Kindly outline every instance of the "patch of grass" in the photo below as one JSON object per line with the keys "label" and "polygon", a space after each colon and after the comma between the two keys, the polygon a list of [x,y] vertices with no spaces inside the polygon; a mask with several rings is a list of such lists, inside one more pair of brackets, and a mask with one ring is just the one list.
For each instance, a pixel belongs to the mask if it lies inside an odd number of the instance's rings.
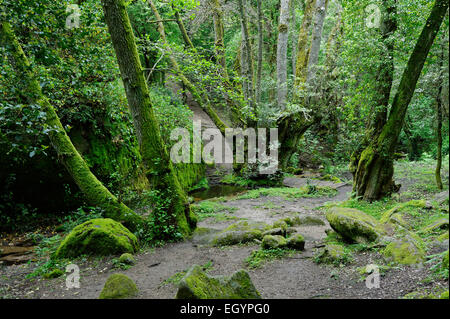
{"label": "patch of grass", "polygon": [[308,185],[310,186],[306,186],[298,188],[283,187],[275,188],[263,188],[259,189],[251,190],[244,194],[238,197],[238,199],[254,199],[262,197],[280,197],[286,200],[298,198],[303,198],[322,197],[326,196],[331,197],[336,195],[337,191],[329,187],[324,187],[314,186]]}
{"label": "patch of grass", "polygon": [[264,263],[278,259],[281,259],[288,256],[291,256],[296,253],[296,251],[287,249],[275,248],[277,249],[261,249],[253,251],[249,257],[244,261],[248,268],[255,269],[261,267]]}
{"label": "patch of grass", "polygon": [[220,202],[206,200],[198,203],[192,206],[194,212],[197,216],[200,222],[206,219],[212,217],[216,219],[216,221],[223,221],[235,219],[237,217],[228,215],[237,210],[236,208],[229,207],[219,203]]}
{"label": "patch of grass", "polygon": [[[185,276],[189,269],[186,269],[186,270],[179,272],[173,275],[162,282],[159,286],[162,287],[168,285],[178,285],[178,284],[184,276]],[[201,266],[204,271],[207,272],[213,268],[213,264],[212,261],[208,261],[208,262]]]}
{"label": "patch of grass", "polygon": [[370,202],[360,200],[356,199],[351,199],[341,203],[339,206],[344,207],[357,209],[379,220],[381,217],[383,212],[392,208],[398,203],[392,199],[384,198],[384,199],[370,203]]}

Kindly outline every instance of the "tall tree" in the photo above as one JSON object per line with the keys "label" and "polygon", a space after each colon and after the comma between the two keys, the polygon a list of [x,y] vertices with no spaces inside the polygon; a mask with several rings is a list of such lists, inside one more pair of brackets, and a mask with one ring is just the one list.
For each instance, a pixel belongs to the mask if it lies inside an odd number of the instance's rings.
{"label": "tall tree", "polygon": [[439,73],[437,86],[438,86],[437,94],[436,99],[436,132],[437,152],[436,161],[435,176],[436,182],[438,189],[443,190],[443,185],[441,176],[442,160],[442,147],[443,143],[442,132],[442,127],[443,115],[442,108],[443,110],[442,101],[442,97],[444,81],[444,70],[445,48],[447,47],[446,38],[445,32],[444,35],[441,46],[441,51],[439,65]]}
{"label": "tall tree", "polygon": [[328,4],[328,0],[317,0],[316,5],[316,14],[314,24],[310,50],[309,54],[307,72],[307,84],[313,84],[315,79],[316,73],[316,69],[318,61],[319,55],[322,39],[323,27],[325,19]]}
{"label": "tall tree", "polygon": [[146,166],[146,175],[154,189],[159,191],[164,202],[166,216],[162,219],[170,225],[176,226],[179,232],[184,235],[190,234],[195,225],[194,221],[191,217],[190,207],[186,196],[179,183],[170,158],[161,137],[158,124],[154,114],[149,92],[140,61],[132,29],[124,0],[102,0],[104,14],[116,54],[136,132],[144,165]]}
{"label": "tall tree", "polygon": [[298,43],[297,48],[297,60],[295,74],[294,90],[294,95],[297,96],[302,89],[307,78],[307,68],[309,56],[309,50],[308,46],[310,29],[315,10],[316,4],[316,0],[306,0],[304,14],[301,27],[299,33]]}
{"label": "tall tree", "polygon": [[397,23],[396,19],[397,9],[397,0],[384,2],[383,12],[384,12],[380,27],[381,37],[381,43],[383,47],[379,60],[379,64],[377,72],[375,88],[376,98],[370,113],[371,117],[367,124],[367,129],[364,138],[353,153],[350,160],[350,171],[355,174],[360,160],[361,154],[371,141],[379,135],[387,120],[390,97],[394,78],[394,61],[395,39],[394,35],[397,29]]}
{"label": "tall tree", "polygon": [[278,29],[277,57],[277,80],[278,102],[278,107],[280,110],[284,110],[286,106],[287,92],[287,52],[289,35],[288,31],[289,10],[290,4],[290,0],[281,0],[280,13]]}
{"label": "tall tree", "polygon": [[379,199],[393,192],[398,188],[393,181],[394,167],[393,169],[394,154],[398,139],[404,123],[406,112],[415,90],[416,85],[431,47],[433,43],[445,16],[449,5],[448,0],[436,0],[433,6],[431,13],[424,26],[403,74],[396,94],[394,98],[391,110],[387,121],[377,138],[373,139],[367,148],[362,152],[355,175],[354,187],[354,191],[356,195],[370,201]]}
{"label": "tall tree", "polygon": [[264,44],[263,37],[263,19],[262,4],[262,0],[257,0],[257,16],[258,22],[257,20],[258,32],[258,49],[257,64],[256,87],[256,102],[259,103],[261,102],[261,95],[262,90],[261,86],[262,78],[263,54],[263,48]]}
{"label": "tall tree", "polygon": [[215,50],[216,58],[221,69],[222,75],[227,83],[229,80],[227,69],[225,51],[224,31],[223,16],[223,11],[222,6],[219,0],[211,0],[211,4],[213,13],[213,17],[215,38]]}
{"label": "tall tree", "polygon": [[249,108],[253,112],[253,116],[248,118],[248,126],[252,127],[256,127],[257,123],[257,105],[255,102],[254,73],[253,66],[252,51],[251,44],[248,27],[247,10],[247,0],[238,0],[239,10],[241,17],[242,42],[241,61],[241,71],[243,78],[243,93]]}
{"label": "tall tree", "polygon": [[43,95],[41,87],[33,70],[10,26],[6,21],[0,21],[0,38],[2,46],[4,45],[10,57],[13,66],[18,74],[23,77],[26,88],[26,95],[28,102],[39,105],[46,114],[46,123],[50,129],[49,134],[49,138],[52,146],[56,152],[59,159],[65,167],[76,184],[84,194],[91,205],[99,207],[103,209],[105,216],[124,223],[130,229],[135,230],[142,223],[143,219],[122,203],[113,195],[109,191],[92,173],[84,160],[72,143],[62,125],[54,107],[50,103],[46,96]]}

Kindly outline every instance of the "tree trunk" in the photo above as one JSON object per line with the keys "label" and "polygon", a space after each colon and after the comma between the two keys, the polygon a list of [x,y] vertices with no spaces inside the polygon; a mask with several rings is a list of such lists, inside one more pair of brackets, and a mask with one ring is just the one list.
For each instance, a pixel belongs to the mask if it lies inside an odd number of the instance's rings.
{"label": "tree trunk", "polygon": [[239,8],[241,16],[242,42],[242,49],[241,64],[243,80],[243,92],[248,106],[251,111],[253,111],[253,115],[249,117],[247,122],[249,127],[256,127],[258,114],[257,113],[257,105],[255,102],[255,98],[254,83],[253,78],[254,74],[252,58],[252,52],[250,39],[248,30],[247,13],[244,4],[244,0],[238,0]]}
{"label": "tree trunk", "polygon": [[195,223],[191,218],[190,208],[187,198],[178,181],[170,158],[161,137],[159,127],[153,111],[148,88],[145,80],[136,45],[126,8],[124,0],[102,0],[103,10],[117,58],[123,81],[140,148],[140,152],[146,169],[146,175],[153,188],[160,192],[160,196],[165,200],[165,219],[168,224],[159,226],[175,226],[182,235],[189,235],[195,227]]}
{"label": "tree trunk", "polygon": [[84,194],[91,205],[101,207],[104,211],[104,216],[123,223],[127,227],[134,231],[143,221],[143,219],[122,203],[104,187],[102,183],[93,175],[85,161],[75,148],[63,127],[55,110],[43,93],[29,62],[23,51],[8,22],[0,21],[0,35],[2,46],[4,45],[7,51],[11,56],[11,61],[17,73],[23,77],[27,86],[27,95],[31,103],[40,105],[46,114],[46,123],[50,129],[49,136],[50,141],[57,154],[59,159],[63,164],[77,185]]}
{"label": "tree trunk", "polygon": [[307,84],[313,85],[315,80],[316,72],[316,68],[318,61],[321,44],[322,39],[323,27],[325,19],[328,4],[328,0],[317,0],[316,5],[316,14],[311,43],[308,61],[307,76]]}
{"label": "tree trunk", "polygon": [[403,74],[397,93],[394,99],[391,111],[387,121],[378,137],[372,141],[369,145],[362,153],[355,176],[354,187],[354,192],[357,196],[370,201],[377,200],[398,190],[393,180],[393,174],[394,170],[393,165],[395,149],[397,145],[398,138],[402,129],[407,109],[412,98],[418,80],[431,47],[439,30],[441,24],[446,14],[449,5],[448,0],[436,0],[430,15],[425,24]]}
{"label": "tree trunk", "polygon": [[436,131],[437,153],[435,174],[436,182],[437,186],[439,190],[443,190],[443,185],[441,176],[442,160],[442,147],[443,143],[442,134],[442,99],[444,76],[444,72],[443,68],[444,66],[445,52],[446,42],[444,37],[442,43],[441,55],[440,59],[439,68],[438,90],[436,100]]}
{"label": "tree trunk", "polygon": [[262,0],[257,0],[257,6],[258,24],[257,22],[258,28],[258,52],[257,65],[256,88],[256,102],[259,103],[261,102],[261,90],[262,90],[261,86],[262,76],[263,54],[263,48],[264,44],[263,39],[263,23],[262,4]]}
{"label": "tree trunk", "polygon": [[295,76],[296,55],[296,48],[297,40],[295,36],[296,18],[296,10],[297,0],[291,0],[290,11],[290,28],[291,40],[289,40],[291,44],[291,48],[292,54],[291,58],[292,68],[292,75]]}
{"label": "tree trunk", "polygon": [[297,60],[295,74],[295,78],[294,87],[295,89],[294,96],[298,96],[298,95],[303,88],[306,81],[307,75],[307,69],[309,53],[308,46],[308,41],[311,25],[315,10],[316,0],[306,0],[306,1],[303,19],[299,34],[297,49]]}
{"label": "tree trunk", "polygon": [[385,12],[381,28],[381,36],[383,44],[385,48],[383,56],[380,57],[380,65],[377,73],[376,86],[377,98],[374,103],[375,107],[372,108],[371,113],[372,116],[368,123],[367,131],[364,138],[353,153],[350,160],[350,170],[354,177],[360,160],[361,154],[371,141],[379,136],[383,127],[386,123],[388,114],[388,109],[391,91],[393,83],[394,67],[394,45],[395,40],[393,36],[397,29],[397,25],[395,16],[397,11],[396,8],[396,0],[394,0],[389,7],[384,8]]}
{"label": "tree trunk", "polygon": [[283,111],[286,107],[287,91],[287,56],[288,40],[289,36],[288,29],[289,12],[290,0],[281,0],[280,16],[279,20],[278,33],[277,56],[277,96],[278,108]]}
{"label": "tree trunk", "polygon": [[185,45],[186,48],[193,50],[195,50],[194,46],[185,28],[184,24],[182,20],[179,12],[177,8],[174,7],[174,5],[172,5],[172,9],[173,8],[176,21],[179,27],[179,29],[182,35]]}
{"label": "tree trunk", "polygon": [[223,12],[220,0],[212,0],[213,14],[214,27],[215,37],[215,51],[217,62],[221,69],[222,75],[227,83],[229,80],[227,69],[225,51],[224,35]]}

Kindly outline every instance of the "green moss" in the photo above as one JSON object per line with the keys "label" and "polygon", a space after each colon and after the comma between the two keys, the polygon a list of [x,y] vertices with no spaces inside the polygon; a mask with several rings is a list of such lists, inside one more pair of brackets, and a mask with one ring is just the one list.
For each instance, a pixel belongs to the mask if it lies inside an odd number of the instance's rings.
{"label": "green moss", "polygon": [[255,240],[261,240],[263,232],[268,230],[272,228],[271,226],[264,223],[258,222],[240,221],[229,226],[214,237],[211,243],[216,246],[221,246],[232,245],[251,242]]}
{"label": "green moss", "polygon": [[344,238],[351,241],[360,243],[376,241],[384,231],[380,223],[374,218],[358,210],[349,208],[339,207],[333,207],[327,212],[326,217],[332,228]]}
{"label": "green moss", "polygon": [[430,223],[422,229],[419,231],[422,233],[430,233],[438,231],[442,229],[447,229],[448,231],[449,225],[449,221],[448,217],[446,218],[441,218]]}
{"label": "green moss", "polygon": [[270,249],[283,248],[287,246],[288,242],[284,237],[277,235],[265,235],[262,241],[262,248],[265,249]]}
{"label": "green moss", "polygon": [[64,271],[63,271],[60,269],[54,269],[54,270],[50,272],[43,275],[44,278],[47,279],[52,279],[57,278],[63,275],[64,275]]}
{"label": "green moss", "polygon": [[229,278],[223,277],[212,277],[207,275],[200,266],[194,265],[180,282],[178,291],[176,295],[176,299],[260,299],[261,297],[251,281],[248,273],[243,270],[238,271]]}
{"label": "green moss", "polygon": [[411,265],[413,264],[422,263],[424,260],[425,253],[423,248],[425,244],[418,237],[409,235],[401,240],[393,242],[388,245],[383,252],[384,256],[399,264]]}
{"label": "green moss", "polygon": [[133,255],[129,253],[125,253],[120,256],[118,261],[121,263],[128,265],[133,265],[137,262],[136,261]]}
{"label": "green moss", "polygon": [[112,274],[107,280],[103,289],[100,294],[99,299],[127,299],[136,296],[138,293],[138,289],[135,284],[130,278],[123,274]]}
{"label": "green moss", "polygon": [[318,250],[314,258],[314,262],[319,263],[332,264],[338,266],[342,264],[348,264],[352,259],[350,252],[346,250],[342,245],[332,244],[328,244],[322,249]]}
{"label": "green moss", "polygon": [[446,241],[444,240],[449,240],[449,233],[448,231],[443,234],[437,237],[437,240],[441,242]]}
{"label": "green moss", "polygon": [[261,249],[253,251],[249,257],[245,261],[246,265],[251,269],[255,269],[260,267],[267,262],[269,262],[277,259],[281,259],[287,256],[293,255],[296,252],[292,250],[278,248],[276,249]]}
{"label": "green moss", "polygon": [[137,238],[127,229],[119,223],[111,219],[93,219],[75,227],[65,238],[57,250],[55,256],[59,258],[64,257],[77,257],[84,254],[105,255],[117,254],[126,252],[133,253],[138,250],[138,245]]}
{"label": "green moss", "polygon": [[412,211],[416,211],[418,209],[423,208],[426,206],[426,202],[423,200],[413,200],[408,202],[402,203],[384,212],[380,220],[381,223],[385,223],[389,221],[391,217],[395,214],[402,213],[407,213]]}
{"label": "green moss", "polygon": [[305,242],[305,241],[304,237],[300,234],[295,234],[288,238],[287,245],[287,247],[292,249],[299,250],[304,250]]}

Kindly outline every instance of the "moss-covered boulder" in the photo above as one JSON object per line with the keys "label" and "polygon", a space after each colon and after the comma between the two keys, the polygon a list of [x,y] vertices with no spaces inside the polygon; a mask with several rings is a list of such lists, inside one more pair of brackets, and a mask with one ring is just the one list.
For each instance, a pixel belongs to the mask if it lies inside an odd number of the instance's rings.
{"label": "moss-covered boulder", "polygon": [[291,227],[289,227],[285,229],[279,228],[273,228],[262,233],[263,237],[267,235],[273,235],[273,236],[277,235],[285,237],[288,235],[296,232],[296,229]]}
{"label": "moss-covered boulder", "polygon": [[211,243],[215,246],[222,246],[233,245],[250,242],[256,240],[261,240],[263,236],[263,232],[270,229],[271,227],[264,223],[253,223],[245,221],[240,221],[233,224],[228,227],[214,236]]}
{"label": "moss-covered boulder", "polygon": [[267,235],[263,237],[262,244],[261,244],[263,249],[272,249],[283,248],[287,247],[288,241],[283,236],[277,235]]}
{"label": "moss-covered boulder", "polygon": [[390,260],[397,263],[402,264],[409,265],[421,263],[424,261],[425,255],[424,243],[418,236],[412,233],[409,233],[404,237],[398,240],[396,240],[387,245],[383,252],[384,256]]}
{"label": "moss-covered boulder", "polygon": [[292,249],[299,250],[304,250],[305,245],[305,241],[304,237],[300,234],[297,233],[288,238],[287,243],[287,247]]}
{"label": "moss-covered boulder", "polygon": [[385,232],[381,224],[374,218],[356,209],[340,207],[333,207],[327,212],[326,217],[332,228],[345,239],[352,242],[363,243],[372,242],[378,240]]}
{"label": "moss-covered boulder", "polygon": [[315,256],[315,260],[317,263],[336,264],[342,263],[340,262],[344,260],[346,254],[343,246],[334,244],[328,244],[323,248],[319,250],[318,250]]}
{"label": "moss-covered boulder", "polygon": [[136,261],[133,255],[129,253],[125,253],[120,256],[118,261],[123,264],[129,265],[133,265],[137,262]]}
{"label": "moss-covered boulder", "polygon": [[107,280],[100,294],[99,299],[128,299],[133,297],[138,294],[138,289],[135,283],[130,278],[123,274],[112,274]]}
{"label": "moss-covered boulder", "polygon": [[176,299],[261,299],[261,296],[254,286],[249,275],[246,271],[242,270],[235,273],[230,277],[212,277],[206,274],[200,266],[194,265],[181,280],[179,284],[178,291],[176,295]]}
{"label": "moss-covered boulder", "polygon": [[325,223],[320,217],[305,215],[300,215],[292,217],[288,217],[282,220],[283,221],[289,226],[321,226],[325,225]]}
{"label": "moss-covered boulder", "polygon": [[84,254],[101,255],[109,255],[125,253],[133,253],[138,250],[138,242],[136,236],[121,224],[111,219],[93,219],[75,227],[66,237],[62,242],[56,252],[56,257],[60,258],[67,257],[76,257]]}

